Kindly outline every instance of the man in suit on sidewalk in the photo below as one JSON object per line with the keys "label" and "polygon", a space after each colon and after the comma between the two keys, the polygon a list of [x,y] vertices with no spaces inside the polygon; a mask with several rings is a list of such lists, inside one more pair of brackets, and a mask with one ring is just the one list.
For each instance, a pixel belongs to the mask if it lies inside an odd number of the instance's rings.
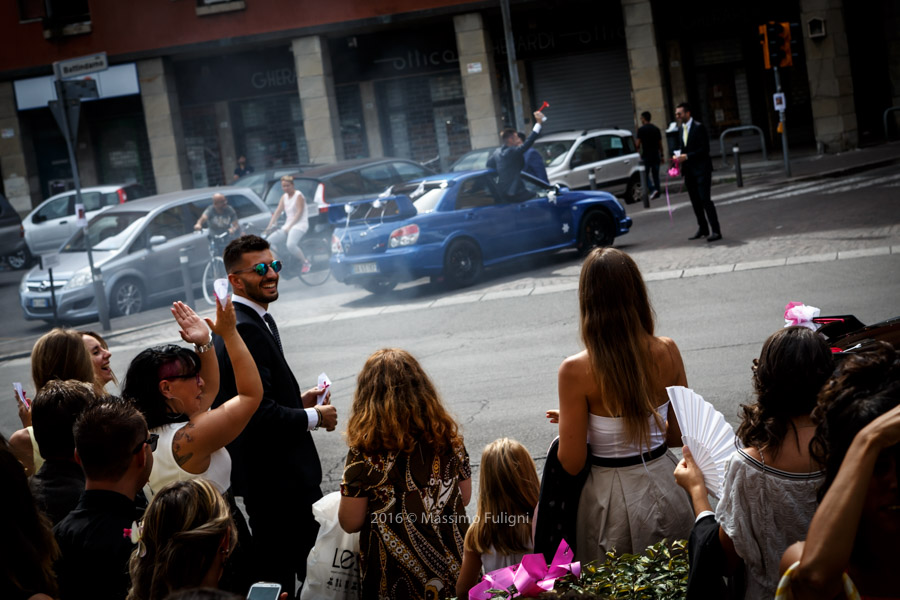
{"label": "man in suit on sidewalk", "polygon": [[525,155],[537,138],[541,130],[542,124],[545,118],[542,112],[538,111],[533,113],[535,124],[532,132],[524,142],[520,139],[516,130],[510,128],[502,130],[500,134],[503,145],[493,152],[487,163],[487,168],[494,169],[498,172],[498,187],[500,191],[508,201],[513,202],[527,198],[528,194],[520,175],[525,165]]}
{"label": "man in suit on sidewalk", "polygon": [[673,160],[679,163],[698,224],[698,231],[688,239],[693,240],[706,237],[709,243],[722,239],[716,210],[711,199],[711,183],[712,163],[709,152],[709,138],[705,127],[699,122],[692,119],[690,105],[682,102],[676,108],[675,116],[680,126],[679,134],[677,138]]}
{"label": "man in suit on sidewalk", "polygon": [[[278,285],[281,262],[275,260],[267,241],[257,236],[245,235],[231,242],[225,249],[223,259],[234,293],[233,298],[238,330],[254,358],[263,384],[264,392],[260,406],[243,432],[228,448],[232,458],[232,492],[244,498],[253,536],[253,552],[257,559],[256,579],[279,582],[289,598],[294,598],[295,574],[302,582],[306,574],[306,558],[315,541],[318,527],[310,506],[322,496],[320,486],[322,475],[320,460],[310,432],[321,427],[333,432],[337,424],[337,413],[327,397],[324,405],[316,405],[317,395],[324,390],[314,388],[302,393],[284,355],[280,336],[273,317],[268,312],[269,305],[278,299]],[[220,389],[213,406],[217,406],[236,395],[233,368],[221,339],[216,336],[214,342],[220,370]]]}

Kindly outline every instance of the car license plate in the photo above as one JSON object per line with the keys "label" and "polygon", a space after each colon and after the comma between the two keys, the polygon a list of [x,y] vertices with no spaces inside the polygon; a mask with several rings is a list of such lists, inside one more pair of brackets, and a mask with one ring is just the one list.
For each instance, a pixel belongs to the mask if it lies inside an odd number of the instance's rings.
{"label": "car license plate", "polygon": [[32,299],[31,306],[34,308],[46,308],[49,304],[47,298],[36,298]]}
{"label": "car license plate", "polygon": [[353,265],[353,273],[356,274],[374,273],[378,272],[377,264],[373,262],[368,263],[362,263]]}

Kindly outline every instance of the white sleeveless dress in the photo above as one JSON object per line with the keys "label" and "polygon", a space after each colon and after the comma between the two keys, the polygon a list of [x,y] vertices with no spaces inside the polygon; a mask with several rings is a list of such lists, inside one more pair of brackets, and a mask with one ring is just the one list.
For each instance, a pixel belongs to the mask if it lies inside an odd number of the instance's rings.
{"label": "white sleeveless dress", "polygon": [[[577,522],[579,531],[577,557],[580,561],[603,559],[607,551],[614,550],[618,553],[642,553],[646,547],[662,540],[688,539],[695,519],[689,497],[675,482],[673,474],[677,461],[672,452],[667,450],[660,457],[629,466],[619,467],[592,466],[579,500]],[[623,419],[589,414],[588,439],[593,456],[618,459],[642,456],[641,449],[628,441]],[[659,428],[652,415],[649,419],[650,427],[650,449],[659,451],[665,441],[665,431]],[[669,406],[668,402],[657,409],[665,424]]]}

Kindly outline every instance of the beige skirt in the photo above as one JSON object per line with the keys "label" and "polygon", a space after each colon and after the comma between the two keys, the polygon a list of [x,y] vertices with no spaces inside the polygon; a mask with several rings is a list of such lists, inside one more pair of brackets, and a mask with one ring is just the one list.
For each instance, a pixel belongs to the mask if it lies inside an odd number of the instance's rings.
{"label": "beige skirt", "polygon": [[577,513],[578,534],[576,558],[584,562],[604,558],[607,551],[614,551],[620,555],[624,553],[642,553],[645,548],[666,538],[670,541],[689,537],[695,519],[688,494],[676,484],[673,474],[677,461],[671,451],[667,451],[663,456],[645,463],[627,467],[613,468],[593,465],[582,490]]}

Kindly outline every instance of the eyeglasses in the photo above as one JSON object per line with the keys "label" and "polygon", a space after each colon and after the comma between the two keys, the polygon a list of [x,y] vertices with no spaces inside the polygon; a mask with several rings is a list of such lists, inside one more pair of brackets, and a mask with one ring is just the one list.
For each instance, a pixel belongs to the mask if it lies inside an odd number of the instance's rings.
{"label": "eyeglasses", "polygon": [[175,375],[167,377],[162,378],[161,380],[171,380],[175,379],[188,380],[192,378],[196,379],[198,386],[200,383],[200,379],[201,379],[199,370],[196,372],[180,375]]}
{"label": "eyeglasses", "polygon": [[151,452],[155,452],[158,444],[159,434],[149,433],[149,438],[141,442],[132,452],[132,454],[136,454],[142,450],[145,444],[150,446]]}
{"label": "eyeglasses", "polygon": [[266,275],[270,266],[274,273],[279,273],[283,267],[282,261],[278,260],[274,260],[269,264],[263,263],[259,263],[250,267],[233,271],[231,273],[236,274],[250,271],[254,271],[257,275],[262,276]]}

